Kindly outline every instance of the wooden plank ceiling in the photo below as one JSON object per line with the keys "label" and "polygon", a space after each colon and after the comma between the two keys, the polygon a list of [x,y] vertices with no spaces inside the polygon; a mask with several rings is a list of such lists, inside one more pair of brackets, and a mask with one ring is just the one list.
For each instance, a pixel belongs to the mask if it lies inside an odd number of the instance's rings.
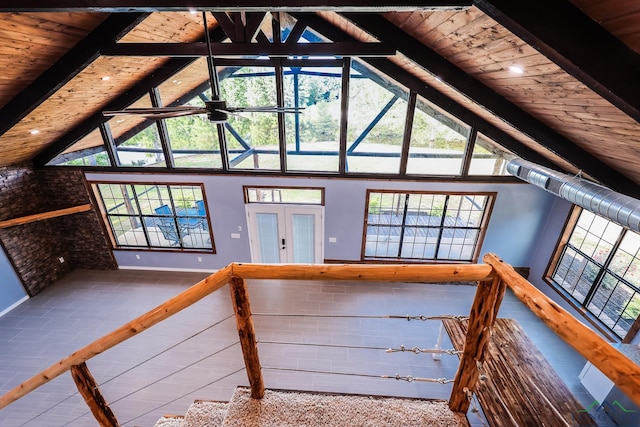
{"label": "wooden plank ceiling", "polygon": [[[619,98],[608,98],[606,90],[574,75],[567,66],[542,54],[544,49],[506,23],[498,22],[484,3],[500,4],[501,0],[485,2],[478,0],[477,5],[461,10],[399,10],[367,15],[328,11],[319,12],[314,16],[346,37],[362,41],[385,41],[389,38],[409,37],[390,62],[476,116],[534,152],[539,153],[559,168],[574,174],[583,168],[596,172],[597,178],[611,185],[611,180],[626,179],[633,185],[640,184],[640,124],[633,114],[636,105],[619,92]],[[65,66],[63,59],[82,41],[93,40],[96,29],[117,14],[78,11],[28,12],[0,12],[0,15],[0,142],[0,167],[30,160],[59,140],[170,61],[162,57],[135,57],[99,56],[99,48],[105,44],[96,41],[95,54],[74,72],[51,87],[37,79],[55,67]],[[201,15],[184,12],[157,12],[132,18],[132,29],[121,36],[120,42],[193,42],[203,37]],[[627,0],[571,0],[575,5],[610,34],[629,47],[633,55],[640,56],[640,2]],[[46,98],[29,107],[28,99],[33,99],[39,87],[47,91]],[[618,70],[601,65],[595,51],[593,63],[615,78]],[[185,81],[184,92],[198,83],[188,81],[189,72],[185,72],[180,79]],[[444,60],[436,65],[426,51]],[[512,66],[520,67],[521,73],[513,72]],[[215,27],[217,22],[212,18],[210,24]],[[88,139],[87,146],[95,144]]]}

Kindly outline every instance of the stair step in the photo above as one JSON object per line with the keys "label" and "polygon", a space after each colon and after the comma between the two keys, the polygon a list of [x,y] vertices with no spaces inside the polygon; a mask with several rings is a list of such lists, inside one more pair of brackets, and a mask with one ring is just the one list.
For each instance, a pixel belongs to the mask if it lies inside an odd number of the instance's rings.
{"label": "stair step", "polygon": [[184,427],[184,416],[180,415],[165,415],[159,419],[153,427]]}
{"label": "stair step", "polygon": [[227,413],[228,403],[226,402],[201,400],[195,400],[185,415],[183,427],[221,427]]}
{"label": "stair step", "polygon": [[424,400],[355,395],[341,395],[322,393],[299,392],[266,390],[263,399],[252,399],[248,387],[237,387],[229,403],[227,414],[222,427],[272,427],[293,426],[297,427],[326,425],[331,426],[355,425],[359,426],[414,425],[424,427],[468,427],[469,423],[465,414],[451,412],[446,401],[438,400]]}

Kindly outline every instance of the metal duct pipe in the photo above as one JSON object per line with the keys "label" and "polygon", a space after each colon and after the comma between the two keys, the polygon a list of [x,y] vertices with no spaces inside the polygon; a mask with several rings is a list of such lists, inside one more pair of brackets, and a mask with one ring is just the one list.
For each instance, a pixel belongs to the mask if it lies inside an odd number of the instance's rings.
{"label": "metal duct pipe", "polygon": [[507,172],[523,180],[539,187],[560,197],[636,232],[640,232],[640,201],[579,177],[564,174],[524,160],[517,158],[509,161],[507,165]]}

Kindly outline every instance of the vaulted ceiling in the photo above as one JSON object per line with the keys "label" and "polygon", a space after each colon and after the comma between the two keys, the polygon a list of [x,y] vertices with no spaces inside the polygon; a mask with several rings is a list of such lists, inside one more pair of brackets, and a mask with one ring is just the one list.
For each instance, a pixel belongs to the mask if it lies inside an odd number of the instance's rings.
{"label": "vaulted ceiling", "polygon": [[[335,42],[382,42],[397,54],[385,57],[366,57],[367,62],[446,109],[523,158],[574,174],[580,172],[625,194],[640,198],[640,2],[627,0],[510,0],[422,1],[406,0],[395,2],[350,0],[341,2],[281,0],[277,9]],[[40,165],[60,153],[103,121],[102,110],[121,108],[193,61],[194,57],[152,56],[146,43],[172,43],[176,55],[198,46],[194,43],[204,41],[202,15],[190,13],[184,0],[145,0],[58,0],[53,7],[47,0],[22,0],[19,6],[0,6],[0,167],[31,160]],[[236,44],[246,44],[238,31],[250,31],[249,40],[261,24],[257,11],[275,11],[267,1],[251,0],[214,3],[198,0],[189,2],[189,6],[216,11],[209,22],[210,33],[217,43],[229,37]]]}

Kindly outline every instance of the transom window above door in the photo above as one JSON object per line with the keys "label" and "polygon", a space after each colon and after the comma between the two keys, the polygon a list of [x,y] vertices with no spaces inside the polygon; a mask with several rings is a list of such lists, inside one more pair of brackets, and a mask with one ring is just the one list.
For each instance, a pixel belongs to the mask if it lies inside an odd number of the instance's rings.
{"label": "transom window above door", "polygon": [[365,217],[362,259],[422,260],[476,261],[496,193],[442,193],[420,192],[399,192],[376,190],[368,190],[367,195],[367,209]]}
{"label": "transom window above door", "polygon": [[298,187],[268,187],[266,186],[254,187],[244,186],[245,203],[249,204],[258,203],[281,204],[310,205],[324,205],[324,188]]}

